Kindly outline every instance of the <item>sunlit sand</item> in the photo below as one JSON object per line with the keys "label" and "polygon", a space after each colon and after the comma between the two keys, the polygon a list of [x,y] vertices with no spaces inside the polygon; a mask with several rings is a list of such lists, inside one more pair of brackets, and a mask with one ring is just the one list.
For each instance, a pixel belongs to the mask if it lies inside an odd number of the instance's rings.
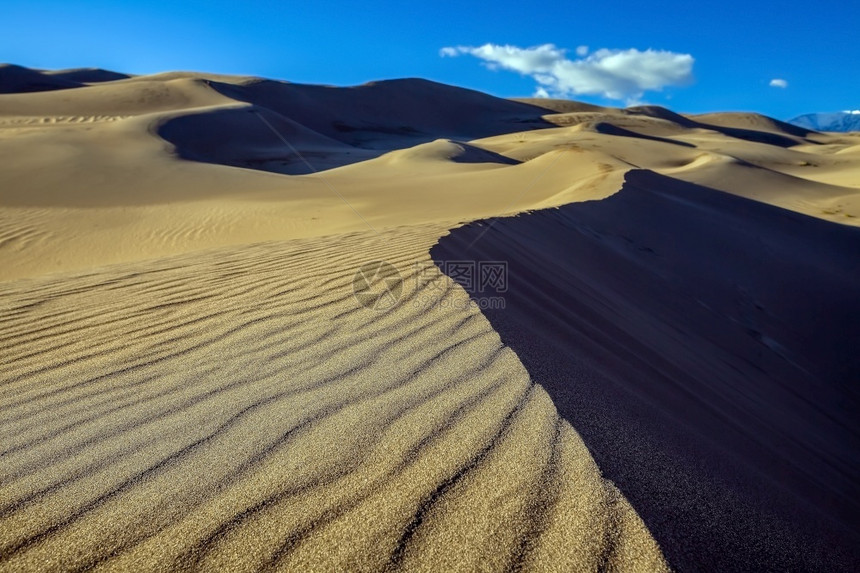
{"label": "sunlit sand", "polygon": [[[614,197],[632,170],[643,170],[682,185],[702,186],[817,219],[823,225],[853,229],[860,224],[860,135],[813,133],[753,114],[678,115],[658,107],[615,109],[551,100],[509,100],[422,80],[398,80],[348,88],[309,86],[241,77],[180,73],[128,78],[96,70],[63,75],[5,67],[8,82],[57,82],[58,91],[0,94],[0,484],[0,571],[101,570],[477,571],[668,571],[663,549],[634,503],[606,476],[578,432],[480,309],[466,304],[421,304],[427,300],[468,302],[468,293],[436,268],[430,252],[444,236],[470,222]],[[369,309],[358,303],[352,289],[356,270],[369,261],[388,261],[402,278],[402,296],[391,308]],[[825,463],[843,464],[836,473],[856,478],[856,462],[812,440]],[[515,227],[500,227],[480,239],[494,245]],[[548,269],[541,279],[566,289],[565,275]],[[649,323],[636,334],[670,336]],[[573,324],[579,315],[552,312]]]}

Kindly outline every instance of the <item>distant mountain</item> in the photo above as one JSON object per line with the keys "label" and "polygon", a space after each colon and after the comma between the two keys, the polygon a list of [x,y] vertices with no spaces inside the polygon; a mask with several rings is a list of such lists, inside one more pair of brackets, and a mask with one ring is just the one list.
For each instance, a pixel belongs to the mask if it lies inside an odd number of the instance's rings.
{"label": "distant mountain", "polygon": [[833,131],[837,132],[860,131],[860,110],[847,111],[827,113],[814,113],[802,115],[790,120],[788,123],[809,129],[820,131]]}

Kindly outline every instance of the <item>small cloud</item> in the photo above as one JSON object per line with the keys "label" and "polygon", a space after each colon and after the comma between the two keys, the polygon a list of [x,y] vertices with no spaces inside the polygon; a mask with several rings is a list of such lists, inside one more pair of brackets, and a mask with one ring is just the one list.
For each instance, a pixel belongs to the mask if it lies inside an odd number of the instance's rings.
{"label": "small cloud", "polygon": [[860,115],[860,110],[845,110],[844,113],[852,115]]}
{"label": "small cloud", "polygon": [[770,80],[769,85],[771,87],[781,88],[783,89],[788,87],[788,83],[786,80],[778,78],[777,78]]}
{"label": "small cloud", "polygon": [[540,98],[549,98],[550,96],[548,92],[542,87],[538,87],[536,91],[535,92],[533,97]]}
{"label": "small cloud", "polygon": [[658,91],[667,86],[686,85],[693,81],[692,68],[695,60],[691,55],[660,50],[614,49],[600,49],[590,53],[588,46],[579,46],[575,51],[579,58],[571,60],[566,55],[567,51],[550,44],[526,48],[508,45],[485,44],[477,47],[469,46],[444,47],[439,51],[442,56],[470,55],[483,60],[485,66],[493,70],[504,69],[532,77],[538,83],[538,93],[544,93],[550,97],[564,97],[581,94],[600,95],[610,99],[628,101],[638,101],[646,91]]}

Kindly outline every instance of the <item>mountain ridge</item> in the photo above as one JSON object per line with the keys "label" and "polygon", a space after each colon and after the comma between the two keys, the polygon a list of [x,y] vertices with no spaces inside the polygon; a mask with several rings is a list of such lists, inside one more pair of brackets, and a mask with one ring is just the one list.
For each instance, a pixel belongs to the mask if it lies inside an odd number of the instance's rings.
{"label": "mountain ridge", "polygon": [[809,129],[820,131],[847,132],[856,131],[860,131],[860,110],[848,110],[839,112],[821,112],[804,114],[796,117],[788,121],[790,124]]}

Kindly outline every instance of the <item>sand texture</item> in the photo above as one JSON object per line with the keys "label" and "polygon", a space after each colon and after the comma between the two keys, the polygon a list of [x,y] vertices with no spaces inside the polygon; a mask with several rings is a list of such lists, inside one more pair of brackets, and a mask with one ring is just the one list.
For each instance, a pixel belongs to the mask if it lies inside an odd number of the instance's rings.
{"label": "sand texture", "polygon": [[627,494],[662,547],[670,563],[681,570],[696,570],[705,562],[718,571],[781,570],[825,571],[851,570],[860,559],[860,504],[856,495],[860,466],[857,447],[860,434],[860,356],[860,301],[856,290],[860,273],[860,228],[837,225],[645,171],[630,171],[621,192],[600,202],[579,203],[523,216],[465,226],[442,238],[431,254],[439,260],[507,258],[512,276],[505,309],[483,311],[504,342],[514,349],[534,379],[548,390],[561,414],[576,427],[603,470]]}
{"label": "sand texture", "polygon": [[401,305],[368,321],[369,309],[357,308],[350,288],[356,253],[399,264],[408,283],[413,261],[422,260],[441,228],[430,226],[254,246],[117,267],[100,273],[11,283],[2,289],[4,345],[0,546],[1,570],[157,569],[246,570],[504,570],[515,564],[538,570],[609,568],[646,571],[665,567],[656,544],[623,496],[600,473],[576,432],[558,416],[550,400],[477,310],[415,305],[432,287],[406,288]]}
{"label": "sand texture", "polygon": [[[549,571],[852,570],[858,563],[857,301],[860,210],[860,135],[813,133],[749,112],[685,116],[654,106],[617,109],[553,100],[511,100],[419,79],[390,80],[352,87],[311,86],[258,78],[181,72],[134,76],[94,69],[44,71],[6,65],[0,76],[0,571],[250,571]],[[504,312],[469,306],[470,294],[433,264],[459,257],[507,261],[511,279]],[[367,309],[354,294],[356,271],[374,261],[387,261],[399,275],[395,304]]]}

